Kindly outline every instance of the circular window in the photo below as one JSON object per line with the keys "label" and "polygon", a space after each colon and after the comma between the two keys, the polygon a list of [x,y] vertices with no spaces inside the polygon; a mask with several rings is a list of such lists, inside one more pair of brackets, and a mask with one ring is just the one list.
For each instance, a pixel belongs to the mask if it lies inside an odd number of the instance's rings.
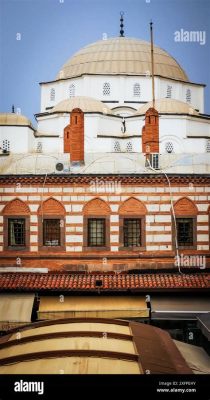
{"label": "circular window", "polygon": [[165,149],[167,153],[172,153],[174,150],[173,143],[171,142],[167,142],[165,145]]}

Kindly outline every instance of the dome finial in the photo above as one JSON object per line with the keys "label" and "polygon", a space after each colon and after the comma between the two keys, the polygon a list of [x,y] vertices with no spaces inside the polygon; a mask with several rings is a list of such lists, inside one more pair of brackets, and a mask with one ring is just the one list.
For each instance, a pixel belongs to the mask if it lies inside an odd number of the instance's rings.
{"label": "dome finial", "polygon": [[120,19],[120,37],[124,37],[124,20],[123,15],[124,17],[124,13],[122,10],[120,13],[121,18]]}

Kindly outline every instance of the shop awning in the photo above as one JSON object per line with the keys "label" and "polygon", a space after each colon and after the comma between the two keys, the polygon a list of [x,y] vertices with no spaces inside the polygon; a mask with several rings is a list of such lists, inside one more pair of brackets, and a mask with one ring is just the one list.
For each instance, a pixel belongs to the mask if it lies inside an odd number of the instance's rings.
{"label": "shop awning", "polygon": [[0,294],[0,330],[7,330],[16,327],[24,325],[31,322],[31,317],[34,300],[34,294]]}
{"label": "shop awning", "polygon": [[196,319],[198,314],[204,314],[210,312],[210,297],[195,297],[190,296],[186,297],[182,296],[177,297],[173,296],[155,296],[151,295],[151,318],[154,319]]}
{"label": "shop awning", "polygon": [[88,317],[101,318],[135,318],[148,317],[149,313],[145,300],[145,296],[128,296],[130,297],[122,296],[84,296],[42,296],[40,300],[38,315],[39,320],[47,319]]}
{"label": "shop awning", "polygon": [[201,347],[189,344],[174,340],[174,342],[182,355],[190,368],[193,370],[193,373],[198,374],[210,374],[210,358],[203,348]]}

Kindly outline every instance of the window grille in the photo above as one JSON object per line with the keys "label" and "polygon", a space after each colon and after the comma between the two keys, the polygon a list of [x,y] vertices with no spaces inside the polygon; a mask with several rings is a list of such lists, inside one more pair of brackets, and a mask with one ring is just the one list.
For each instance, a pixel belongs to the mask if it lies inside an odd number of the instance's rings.
{"label": "window grille", "polygon": [[60,220],[58,219],[44,219],[43,224],[43,245],[46,246],[60,246],[61,242],[60,227]]}
{"label": "window grille", "polygon": [[141,220],[139,219],[126,219],[128,218],[124,219],[123,227],[124,237],[124,247],[134,247],[132,246],[140,247],[141,243]]}
{"label": "window grille", "polygon": [[8,245],[11,246],[25,246],[25,219],[21,218],[17,218],[19,219],[8,219]]}
{"label": "window grille", "polygon": [[111,87],[109,82],[105,82],[103,85],[103,95],[105,96],[109,96],[111,93]]}
{"label": "window grille", "polygon": [[167,142],[165,145],[165,149],[167,153],[172,153],[174,151],[174,147],[172,142]]}
{"label": "window grille", "polygon": [[141,88],[139,83],[135,83],[133,87],[133,93],[134,97],[140,97],[141,95]]}
{"label": "window grille", "polygon": [[167,88],[166,94],[166,98],[172,98],[172,86],[168,85]]}
{"label": "window grille", "polygon": [[88,219],[88,246],[105,246],[105,219],[101,219],[97,218],[98,219],[90,218],[92,219]]}
{"label": "window grille", "polygon": [[53,87],[50,91],[50,99],[51,101],[55,101],[55,90]]}
{"label": "window grille", "polygon": [[177,218],[176,221],[177,231],[178,241],[178,245],[184,247],[188,247],[193,245],[193,219],[191,218]]}
{"label": "window grille", "polygon": [[71,97],[75,97],[75,85],[73,84],[72,83],[69,87],[69,95],[70,99]]}

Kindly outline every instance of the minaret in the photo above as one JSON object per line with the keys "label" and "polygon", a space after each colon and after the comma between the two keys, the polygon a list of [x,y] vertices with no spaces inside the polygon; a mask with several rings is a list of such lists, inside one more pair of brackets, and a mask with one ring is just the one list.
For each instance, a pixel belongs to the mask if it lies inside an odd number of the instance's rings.
{"label": "minaret", "polygon": [[153,40],[153,23],[151,20],[150,25],[150,31],[151,47],[151,60],[152,76],[152,98],[153,108],[155,108],[155,93],[154,76],[154,57]]}
{"label": "minaret", "polygon": [[120,21],[120,37],[124,37],[124,20],[123,15],[124,17],[124,12],[121,12],[120,15],[121,16]]}
{"label": "minaret", "polygon": [[142,153],[146,153],[146,157],[149,158],[149,154],[152,153],[159,153],[159,116],[158,112],[155,108],[155,96],[154,73],[154,61],[153,38],[153,24],[154,23],[150,22],[151,47],[151,66],[152,72],[151,70],[152,84],[152,107],[151,107],[146,111],[145,116],[145,124],[142,129]]}

